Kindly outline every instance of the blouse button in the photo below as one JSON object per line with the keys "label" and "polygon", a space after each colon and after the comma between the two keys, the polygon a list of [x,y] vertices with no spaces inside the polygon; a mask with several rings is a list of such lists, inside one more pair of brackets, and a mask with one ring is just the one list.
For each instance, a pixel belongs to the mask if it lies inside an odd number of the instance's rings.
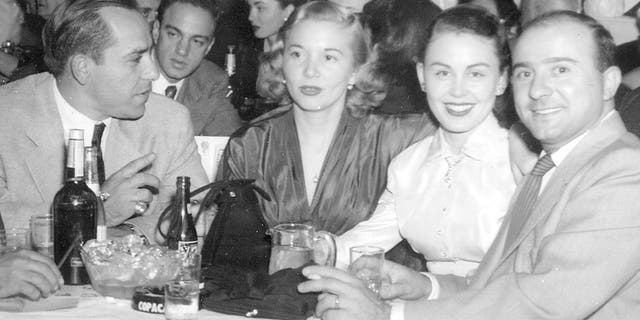
{"label": "blouse button", "polygon": [[441,255],[442,257],[446,257],[447,256],[447,252],[446,249],[442,249],[441,251]]}
{"label": "blouse button", "polygon": [[437,232],[437,234],[442,235],[443,233],[443,229],[440,228],[436,230]]}

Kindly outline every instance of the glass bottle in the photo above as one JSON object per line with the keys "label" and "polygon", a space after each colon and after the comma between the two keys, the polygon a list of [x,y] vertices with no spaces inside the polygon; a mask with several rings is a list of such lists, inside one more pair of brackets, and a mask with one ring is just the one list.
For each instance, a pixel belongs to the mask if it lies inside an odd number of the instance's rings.
{"label": "glass bottle", "polygon": [[80,255],[80,248],[85,241],[96,238],[97,197],[86,184],[83,178],[84,139],[82,130],[72,129],[69,135],[69,141],[67,149],[67,163],[66,167],[67,179],[63,187],[55,195],[52,206],[54,221],[54,256],[56,263],[60,265],[60,271],[67,285],[81,285],[90,283],[89,278]]}
{"label": "glass bottle", "polygon": [[197,252],[197,245],[198,245],[196,229],[191,215],[188,210],[188,206],[190,201],[190,178],[186,176],[179,176],[176,183],[177,189],[173,214],[176,224],[172,225],[168,235],[167,243],[169,248],[190,254]]}
{"label": "glass bottle", "polygon": [[101,187],[99,182],[98,159],[97,155],[98,155],[97,147],[93,146],[85,147],[84,152],[84,180],[88,187],[93,191],[97,198],[97,214],[96,218],[97,222],[96,233],[96,240],[100,242],[106,241],[107,235],[106,219],[103,202],[101,196]]}

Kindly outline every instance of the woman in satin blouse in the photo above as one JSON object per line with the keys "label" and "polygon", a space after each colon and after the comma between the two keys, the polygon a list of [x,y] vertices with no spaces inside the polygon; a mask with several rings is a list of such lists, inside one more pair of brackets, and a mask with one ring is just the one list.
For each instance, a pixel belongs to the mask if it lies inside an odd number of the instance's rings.
{"label": "woman in satin blouse", "polygon": [[360,224],[339,238],[339,262],[348,262],[348,247],[367,243],[389,249],[405,237],[414,249],[424,255],[430,272],[466,276],[474,271],[491,244],[501,224],[516,184],[510,161],[508,123],[501,123],[495,109],[496,97],[503,94],[508,83],[509,54],[505,36],[496,17],[481,8],[460,6],[446,10],[438,16],[430,28],[416,69],[431,110],[440,124],[435,135],[414,144],[395,158],[390,164],[387,187],[372,218]]}
{"label": "woman in satin blouse", "polygon": [[290,222],[303,222],[336,234],[342,234],[372,214],[386,183],[386,169],[392,158],[411,144],[433,133],[435,129],[427,115],[422,114],[395,116],[369,115],[372,106],[385,95],[378,92],[379,84],[370,75],[368,66],[375,61],[370,52],[369,36],[355,16],[336,4],[324,1],[315,1],[302,6],[292,14],[280,33],[277,48],[264,57],[258,82],[258,89],[275,100],[290,101],[289,106],[274,110],[236,133],[231,137],[222,161],[219,178],[229,179],[240,178],[256,179],[255,183],[271,196],[272,201],[260,200],[260,207],[269,226]]}

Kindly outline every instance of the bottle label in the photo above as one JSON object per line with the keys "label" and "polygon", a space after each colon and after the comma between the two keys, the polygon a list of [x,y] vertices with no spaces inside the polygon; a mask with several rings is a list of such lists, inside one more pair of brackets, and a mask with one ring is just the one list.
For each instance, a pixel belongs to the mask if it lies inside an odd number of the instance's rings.
{"label": "bottle label", "polygon": [[196,239],[195,241],[178,241],[178,251],[182,253],[190,254],[197,253],[197,247],[198,243]]}
{"label": "bottle label", "polygon": [[71,257],[70,260],[70,265],[72,268],[77,267],[75,268],[82,267],[83,267],[83,263],[81,258],[79,257]]}

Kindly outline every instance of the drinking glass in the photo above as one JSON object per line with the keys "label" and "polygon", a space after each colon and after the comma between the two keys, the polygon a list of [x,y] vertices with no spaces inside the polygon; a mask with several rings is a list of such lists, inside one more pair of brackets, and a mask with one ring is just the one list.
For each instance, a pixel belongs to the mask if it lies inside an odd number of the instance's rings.
{"label": "drinking glass", "polygon": [[377,295],[379,294],[382,280],[382,267],[384,259],[384,250],[381,248],[373,246],[358,246],[350,248],[350,261],[349,272],[365,282],[367,287]]}
{"label": "drinking glass", "polygon": [[3,254],[7,252],[14,252],[23,249],[31,249],[29,233],[29,229],[23,228],[12,228],[10,229],[0,230],[0,254]]}
{"label": "drinking glass", "polygon": [[39,216],[32,216],[30,219],[31,239],[33,250],[51,258],[54,259],[53,234],[53,215],[41,215]]}
{"label": "drinking glass", "polygon": [[166,283],[164,287],[165,294],[164,313],[167,320],[193,320],[197,319],[199,296],[199,281],[193,280],[173,280]]}

